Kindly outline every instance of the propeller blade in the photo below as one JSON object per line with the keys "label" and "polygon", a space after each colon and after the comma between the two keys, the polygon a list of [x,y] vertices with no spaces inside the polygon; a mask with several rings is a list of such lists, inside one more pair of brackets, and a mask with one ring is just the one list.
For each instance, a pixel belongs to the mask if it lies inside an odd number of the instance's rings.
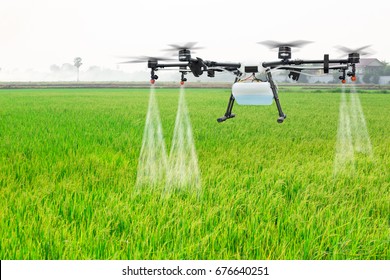
{"label": "propeller blade", "polygon": [[267,40],[267,41],[258,42],[258,44],[261,44],[271,49],[275,48],[284,47],[293,47],[298,48],[313,42],[311,41],[301,40],[297,40],[289,42],[280,42],[271,40]]}
{"label": "propeller blade", "polygon": [[258,42],[257,43],[265,46],[271,49],[274,48],[275,48],[279,47],[280,43],[280,42],[269,40],[266,41]]}
{"label": "propeller blade", "polygon": [[194,46],[198,43],[196,42],[189,42],[187,43],[182,45],[174,44],[169,44],[168,46],[172,48],[162,50],[165,51],[169,51],[182,50],[186,49],[187,50],[192,50],[203,49],[203,47],[196,47]]}
{"label": "propeller blade", "polygon": [[145,61],[141,61],[131,60],[133,61],[128,61],[118,62],[118,64],[123,64],[136,63],[140,63]]}
{"label": "propeller blade", "polygon": [[160,61],[158,60],[167,61],[171,61],[175,59],[165,57],[161,57],[143,56],[140,56],[136,57],[123,57],[121,58],[133,59],[129,61],[120,62],[120,64],[133,63],[142,63],[150,61]]}
{"label": "propeller blade", "polygon": [[343,46],[337,45],[339,46],[335,46],[335,47],[338,51],[343,53],[345,54],[358,53],[363,56],[366,55],[370,55],[374,53],[371,49],[370,51],[369,48],[372,46],[370,45],[363,46],[359,48],[353,49]]}

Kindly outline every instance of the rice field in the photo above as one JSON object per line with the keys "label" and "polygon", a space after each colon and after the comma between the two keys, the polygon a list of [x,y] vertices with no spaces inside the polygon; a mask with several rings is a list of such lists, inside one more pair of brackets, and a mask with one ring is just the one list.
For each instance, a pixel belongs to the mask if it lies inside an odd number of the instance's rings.
{"label": "rice field", "polygon": [[[148,105],[149,89],[0,89],[0,259],[277,259],[390,259],[390,127],[388,117],[390,110],[390,95],[376,92],[358,92],[372,149],[372,157],[358,152],[354,155],[353,172],[334,174],[340,112],[340,89],[333,92],[298,89],[280,92],[281,103],[288,117],[284,124],[277,124],[277,111],[275,105],[262,107],[235,106],[233,110],[237,117],[220,124],[215,121],[225,112],[230,91],[226,89],[190,89],[185,92],[201,179],[199,192],[178,191],[166,196],[161,192],[162,185],[136,190],[137,172]],[[155,89],[167,151],[171,151],[180,89]]]}

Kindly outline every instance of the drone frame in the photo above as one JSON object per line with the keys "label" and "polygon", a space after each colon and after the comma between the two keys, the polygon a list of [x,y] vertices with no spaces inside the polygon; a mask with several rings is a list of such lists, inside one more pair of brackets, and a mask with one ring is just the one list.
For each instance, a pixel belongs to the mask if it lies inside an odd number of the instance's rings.
{"label": "drone frame", "polygon": [[[282,60],[269,62],[263,62],[262,65],[265,69],[266,76],[271,88],[279,116],[277,122],[282,124],[287,116],[283,113],[278,94],[278,90],[272,76],[272,70],[290,70],[288,76],[295,81],[299,79],[301,72],[305,70],[323,70],[326,75],[331,70],[338,70],[342,75],[338,77],[344,84],[346,81],[346,76],[351,77],[352,82],[356,80],[356,64],[360,62],[360,54],[357,52],[349,53],[347,59],[329,59],[329,55],[325,54],[323,60],[303,60],[299,59],[291,60],[291,46],[280,46],[278,57]],[[234,83],[238,82],[243,74],[239,69],[242,63],[224,63],[204,60],[198,57],[191,59],[191,53],[189,49],[184,48],[179,50],[179,63],[159,63],[158,60],[148,60],[148,66],[151,70],[151,81],[152,85],[159,77],[154,73],[160,69],[178,67],[181,74],[181,85],[188,80],[184,76],[190,71],[196,78],[207,72],[208,77],[215,77],[215,72],[227,71],[232,73],[236,76]],[[231,92],[226,112],[223,117],[217,119],[218,122],[223,122],[230,118],[236,117],[232,112],[235,99]],[[245,66],[245,73],[251,73],[254,75],[260,71],[257,66]]]}

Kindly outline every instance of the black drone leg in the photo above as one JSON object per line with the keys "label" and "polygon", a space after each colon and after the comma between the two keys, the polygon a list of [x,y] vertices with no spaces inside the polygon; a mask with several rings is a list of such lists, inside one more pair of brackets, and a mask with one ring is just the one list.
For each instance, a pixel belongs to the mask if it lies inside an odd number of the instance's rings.
{"label": "black drone leg", "polygon": [[283,113],[281,105],[279,99],[276,85],[275,84],[272,77],[271,71],[269,69],[267,70],[266,71],[268,80],[273,93],[275,102],[279,113],[279,117],[277,120],[278,123],[283,123],[284,120],[287,116]]}
{"label": "black drone leg", "polygon": [[[223,122],[230,118],[234,118],[235,116],[236,115],[232,113],[232,109],[234,104],[235,99],[232,92],[231,91],[231,95],[228,104],[226,112],[224,116],[222,117],[217,119],[218,122]],[[234,82],[235,84],[238,80],[238,77],[236,77]]]}
{"label": "black drone leg", "polygon": [[227,108],[225,115],[222,117],[217,119],[218,122],[222,122],[225,121],[230,118],[234,118],[235,116],[236,115],[232,113],[232,109],[234,104],[235,99],[232,93],[231,94]]}

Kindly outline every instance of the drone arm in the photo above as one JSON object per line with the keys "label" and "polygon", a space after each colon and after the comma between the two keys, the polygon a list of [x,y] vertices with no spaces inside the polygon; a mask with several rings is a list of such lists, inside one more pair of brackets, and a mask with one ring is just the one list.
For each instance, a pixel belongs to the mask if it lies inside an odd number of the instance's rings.
{"label": "drone arm", "polygon": [[[278,70],[295,70],[299,71],[306,70],[319,70],[324,69],[324,67],[314,66],[293,66],[287,65],[289,66],[285,66],[277,67]],[[331,65],[326,68],[329,70],[344,70],[348,69],[349,66],[347,65]]]}
{"label": "drone arm", "polygon": [[[329,70],[338,70],[344,74],[339,77],[345,84],[345,73],[351,66],[353,70],[346,73],[351,77],[353,81],[357,79],[355,78],[356,72],[356,63],[360,63],[360,57],[358,53],[352,53],[348,55],[348,59],[340,59],[330,60],[328,54],[325,54],[323,60],[294,60],[284,59],[280,61],[268,62],[262,63],[263,67],[270,69],[291,70],[290,77],[297,81],[302,70],[318,70],[323,69],[324,73],[329,73]],[[322,64],[322,66],[314,66],[317,64]],[[307,65],[309,66],[302,66]]]}
{"label": "drone arm", "polygon": [[[189,63],[179,63],[163,64],[158,63],[154,65],[153,64],[153,68],[163,68],[178,67],[185,67],[189,66]],[[152,67],[147,66],[150,68],[152,68]]]}
{"label": "drone arm", "polygon": [[[203,65],[207,67],[217,67],[232,68],[237,69],[241,67],[241,64],[239,63],[222,63],[211,61],[202,61]],[[148,67],[151,68],[160,68],[179,67],[189,67],[191,63],[190,62],[180,63],[159,63],[158,62],[151,64],[149,62]],[[199,60],[194,60],[195,62]]]}
{"label": "drone arm", "polygon": [[[183,78],[183,71],[191,72],[196,78],[203,74],[204,71],[207,71],[209,77],[214,77],[214,73],[217,72],[226,70],[227,71],[237,71],[236,75],[238,76],[240,72],[239,73],[238,68],[242,67],[240,63],[221,63],[213,61],[203,61],[200,57],[195,59],[190,59],[189,61],[176,63],[160,63],[156,60],[152,60],[148,61],[148,66],[151,70],[151,79],[155,80],[159,77],[153,73],[159,69],[170,68],[177,68],[178,66],[180,72],[182,72],[182,81],[187,80]],[[215,67],[225,68],[220,70],[218,69],[207,69]],[[186,70],[188,66],[189,70]]]}
{"label": "drone arm", "polygon": [[[208,76],[211,77],[215,77],[214,72],[221,72],[226,71],[234,73],[235,77],[239,77],[243,74],[239,71],[239,69],[241,66],[241,64],[239,63],[221,63],[213,61],[204,61],[204,64],[207,69],[208,67]],[[233,101],[231,102],[234,102],[234,98]]]}
{"label": "drone arm", "polygon": [[326,60],[285,60],[269,62],[265,62],[261,65],[265,68],[269,68],[267,67],[274,68],[280,68],[279,66],[297,65],[310,64],[308,65],[318,64],[322,64],[326,63],[331,64],[343,64],[348,65],[346,64],[351,63],[350,61],[345,59],[333,60],[329,60],[324,59]]}
{"label": "drone arm", "polygon": [[233,68],[237,68],[237,69],[241,67],[241,64],[239,63],[222,63],[211,61],[204,61],[205,65],[208,67],[218,67]]}

